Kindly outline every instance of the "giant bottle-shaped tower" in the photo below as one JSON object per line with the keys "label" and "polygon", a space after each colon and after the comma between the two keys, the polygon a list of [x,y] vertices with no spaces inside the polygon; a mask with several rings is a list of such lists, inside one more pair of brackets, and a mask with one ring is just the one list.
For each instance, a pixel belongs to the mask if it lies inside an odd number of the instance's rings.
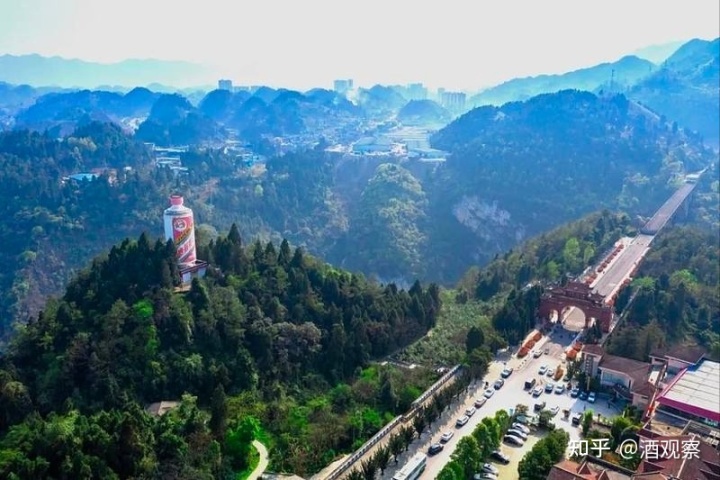
{"label": "giant bottle-shaped tower", "polygon": [[179,195],[172,195],[170,198],[170,207],[165,210],[163,215],[165,236],[166,240],[172,240],[177,248],[177,259],[181,268],[191,266],[196,263],[196,250],[194,230],[194,222],[193,211],[189,208],[183,205],[183,197]]}

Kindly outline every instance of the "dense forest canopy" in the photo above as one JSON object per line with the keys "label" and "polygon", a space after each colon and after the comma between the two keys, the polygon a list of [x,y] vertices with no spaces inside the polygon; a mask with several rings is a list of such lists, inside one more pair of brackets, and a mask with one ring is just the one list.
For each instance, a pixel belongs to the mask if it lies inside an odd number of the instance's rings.
{"label": "dense forest canopy", "polygon": [[[371,283],[360,276],[337,270],[288,245],[257,242],[246,248],[234,226],[227,235],[212,241],[199,254],[210,261],[210,272],[204,280],[195,279],[187,294],[175,293],[178,279],[173,246],[143,235],[136,241],[127,240],[72,279],[63,298],[51,301],[36,319],[19,329],[2,360],[0,402],[3,407],[0,430],[12,432],[0,444],[6,454],[1,456],[0,471],[75,471],[54,463],[66,461],[61,452],[45,452],[41,437],[29,443],[18,443],[18,433],[35,425],[51,428],[59,422],[75,426],[79,440],[90,434],[86,428],[100,428],[109,433],[114,422],[146,422],[126,428],[145,429],[144,437],[129,439],[133,463],[142,465],[145,454],[154,470],[168,468],[177,458],[162,458],[164,428],[181,428],[195,407],[190,399],[173,426],[135,415],[140,405],[192,395],[199,406],[212,409],[215,395],[242,396],[253,405],[266,404],[269,433],[278,436],[273,455],[303,472],[321,467],[328,452],[312,450],[307,442],[312,429],[292,430],[291,421],[314,395],[319,395],[312,409],[327,410],[326,415],[348,415],[347,408],[356,403],[366,417],[366,428],[355,433],[347,422],[322,442],[332,451],[352,447],[355,437],[363,438],[382,425],[382,412],[395,413],[408,406],[413,397],[377,404],[383,388],[418,388],[385,372],[363,373],[368,384],[364,394],[345,391],[343,400],[331,400],[356,380],[371,359],[389,354],[423,335],[434,323],[441,304],[437,285],[423,287],[417,282],[408,290]],[[222,453],[223,469],[243,460],[228,454],[236,426],[225,423],[221,431],[198,433],[217,440],[215,456],[187,461],[207,472]],[[78,460],[94,472],[112,471],[123,479],[127,477],[111,459],[113,441],[108,439],[107,451],[81,447]],[[192,442],[186,433],[173,441]]]}
{"label": "dense forest canopy", "polygon": [[611,352],[641,360],[647,360],[649,354],[666,347],[698,344],[706,349],[716,359],[720,359],[720,272],[720,247],[716,234],[689,228],[675,228],[665,232],[654,242],[633,283],[620,292],[616,305],[617,310],[628,308],[623,323],[610,339],[609,348]]}

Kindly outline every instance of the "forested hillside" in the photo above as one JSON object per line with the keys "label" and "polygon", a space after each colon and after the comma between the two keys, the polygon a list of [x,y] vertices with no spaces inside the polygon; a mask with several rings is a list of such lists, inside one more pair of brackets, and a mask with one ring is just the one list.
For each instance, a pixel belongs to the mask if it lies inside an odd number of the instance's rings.
{"label": "forested hillside", "polygon": [[[2,216],[0,223],[0,260],[3,266],[0,273],[0,332],[4,334],[13,319],[24,320],[29,312],[38,309],[48,293],[59,293],[73,269],[85,264],[88,260],[124,237],[157,224],[158,207],[164,205],[172,180],[162,171],[149,171],[150,155],[145,147],[131,140],[114,125],[93,123],[76,130],[73,135],[60,142],[51,136],[23,131],[0,133],[0,209]],[[67,179],[67,175],[94,170],[101,176],[97,181]]]}
{"label": "forested hillside", "polygon": [[611,337],[609,347],[611,352],[645,361],[649,354],[661,348],[669,346],[700,344],[716,358],[720,358],[720,247],[716,233],[710,233],[690,228],[674,228],[663,233],[654,243],[632,284],[621,291],[616,304],[618,310],[625,308],[632,298],[626,317],[618,330]]}
{"label": "forested hillside", "polygon": [[693,40],[682,46],[662,64],[662,68],[630,89],[628,93],[630,97],[642,103],[682,127],[698,132],[707,143],[717,148],[720,144],[720,37],[712,41]]}
{"label": "forested hillside", "polygon": [[[37,318],[19,330],[0,362],[0,404],[3,412],[0,423],[0,469],[4,478],[12,472],[22,478],[89,475],[125,478],[146,474],[180,472],[180,478],[205,478],[217,472],[243,468],[249,441],[244,416],[253,415],[268,433],[275,467],[302,474],[318,470],[338,452],[346,451],[382,426],[385,416],[401,412],[432,379],[422,372],[403,377],[375,368],[362,371],[370,359],[387,354],[421,336],[434,325],[441,304],[437,286],[422,287],[416,283],[409,291],[369,283],[359,276],[335,269],[284,243],[243,245],[236,227],[210,244],[199,255],[210,260],[211,268],[205,281],[194,280],[187,294],[174,293],[177,280],[173,246],[143,235],[136,241],[125,240],[73,279],[62,298],[51,301]],[[155,420],[140,412],[150,402],[184,399],[177,413]],[[362,418],[359,428],[352,419],[357,413]],[[38,433],[51,430],[50,438]]]}
{"label": "forested hillside", "polygon": [[444,300],[437,327],[427,336],[400,352],[401,359],[411,362],[439,362],[454,363],[467,361],[466,354],[472,353],[472,345],[486,347],[492,352],[507,345],[520,343],[535,325],[535,316],[544,285],[560,283],[583,272],[587,266],[595,264],[614,244],[619,238],[637,233],[627,215],[604,211],[593,213],[524,242],[484,266],[474,266],[467,271],[454,289],[443,292]]}
{"label": "forested hillside", "polygon": [[[112,124],[89,123],[59,141],[54,136],[19,131],[2,134],[0,145],[3,216],[0,232],[8,247],[0,252],[7,267],[1,277],[0,325],[37,311],[47,293],[59,293],[72,270],[124,238],[144,230],[161,231],[160,215],[169,192],[181,192],[195,211],[200,228],[199,241],[207,242],[214,233],[237,223],[244,238],[286,239],[331,263],[387,281],[409,285],[417,278],[452,285],[471,264],[483,264],[524,240],[600,208],[625,211],[633,218],[651,215],[687,172],[698,171],[713,162],[713,155],[692,138],[620,96],[610,98],[568,91],[498,108],[484,107],[462,116],[432,138],[436,145],[452,152],[445,164],[429,164],[396,157],[356,157],[325,151],[324,144],[271,158],[250,167],[222,149],[195,147],[180,157],[189,174],[179,175],[155,166],[150,150]],[[223,103],[233,98],[218,98],[215,107],[203,103],[207,116],[175,95],[160,97],[142,131],[165,138],[179,131],[194,135],[223,115]],[[691,221],[717,228],[717,185],[710,170],[702,179]],[[306,101],[286,92],[258,90],[257,102],[283,101],[307,107]],[[65,177],[97,169],[101,181],[79,182]],[[320,103],[332,102],[331,97],[320,91],[306,94]]]}
{"label": "forested hillside", "polygon": [[661,205],[685,173],[699,170],[713,162],[713,154],[684,134],[621,96],[601,97],[586,92],[564,91],[553,95],[541,95],[523,103],[511,103],[499,108],[482,106],[459,118],[433,137],[433,146],[452,152],[445,165],[433,180],[433,188],[427,188],[432,218],[443,222],[443,228],[430,232],[429,244],[462,244],[467,246],[458,250],[453,262],[443,272],[459,272],[474,261],[485,260],[521,240],[601,208],[619,209],[629,213],[649,216]]}

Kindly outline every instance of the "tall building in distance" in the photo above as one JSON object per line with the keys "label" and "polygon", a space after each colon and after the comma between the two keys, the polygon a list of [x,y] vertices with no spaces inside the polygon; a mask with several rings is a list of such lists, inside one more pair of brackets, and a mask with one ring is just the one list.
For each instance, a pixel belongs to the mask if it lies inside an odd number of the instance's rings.
{"label": "tall building in distance", "polygon": [[439,88],[438,92],[440,96],[440,101],[441,105],[450,111],[454,113],[460,113],[465,110],[466,94],[462,92],[449,92],[443,90],[441,94]]}
{"label": "tall building in distance", "polygon": [[428,95],[428,91],[426,87],[421,83],[413,83],[407,85],[406,92],[407,92],[408,100],[423,100],[427,99]]}
{"label": "tall building in distance", "polygon": [[353,79],[338,79],[334,81],[334,91],[342,95],[347,95],[348,92],[353,89]]}
{"label": "tall building in distance", "polygon": [[220,90],[224,90],[232,92],[233,90],[233,84],[232,80],[226,79],[222,79],[218,81],[218,89]]}

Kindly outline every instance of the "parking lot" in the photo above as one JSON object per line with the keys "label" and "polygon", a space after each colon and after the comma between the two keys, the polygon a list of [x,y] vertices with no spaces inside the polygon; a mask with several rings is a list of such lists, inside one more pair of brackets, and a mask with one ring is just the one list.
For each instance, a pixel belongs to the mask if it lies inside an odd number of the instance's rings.
{"label": "parking lot", "polygon": [[[448,463],[458,441],[463,436],[470,434],[478,423],[485,417],[494,415],[497,410],[505,408],[513,408],[518,404],[526,404],[532,413],[535,403],[546,402],[546,408],[557,407],[558,411],[553,420],[557,427],[569,432],[571,440],[580,440],[580,429],[572,426],[569,418],[565,420],[562,413],[565,408],[574,413],[581,413],[587,409],[591,409],[596,413],[608,417],[618,413],[610,408],[605,400],[598,400],[593,404],[571,397],[569,391],[562,393],[545,393],[544,386],[553,380],[539,373],[540,367],[544,365],[554,368],[563,363],[563,351],[574,340],[574,334],[557,326],[552,335],[543,338],[535,348],[543,352],[537,359],[531,355],[523,359],[513,357],[506,362],[493,362],[484,380],[492,384],[499,376],[505,366],[514,367],[514,372],[505,382],[504,386],[495,392],[464,426],[457,428],[455,424],[456,420],[463,415],[466,409],[474,405],[475,399],[483,396],[484,382],[479,382],[471,387],[468,395],[463,397],[447,410],[442,415],[431,428],[426,430],[410,447],[408,451],[401,455],[397,464],[391,464],[382,477],[390,478],[414,455],[419,452],[427,453],[429,446],[438,442],[443,432],[451,431],[455,434],[445,445],[442,451],[428,458],[426,470],[421,477],[429,479],[436,478],[441,469]],[[505,466],[497,465],[500,470],[500,479],[511,480],[517,478],[517,463],[539,438],[537,434],[531,434],[528,440],[522,448],[503,444],[500,449],[510,457],[511,463]],[[524,389],[525,380],[530,378],[536,378],[537,384],[544,389],[537,398]],[[544,353],[548,346],[548,354]]]}

